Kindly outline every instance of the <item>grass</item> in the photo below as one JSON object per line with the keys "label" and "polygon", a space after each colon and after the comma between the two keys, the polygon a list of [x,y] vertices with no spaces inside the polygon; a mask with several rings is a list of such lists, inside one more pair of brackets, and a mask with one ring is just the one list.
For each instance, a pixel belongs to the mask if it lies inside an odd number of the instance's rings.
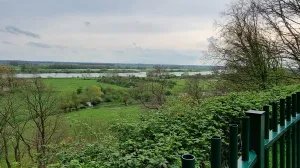
{"label": "grass", "polygon": [[[115,106],[102,107],[86,109],[65,114],[66,120],[68,124],[68,134],[67,139],[71,138],[72,140],[79,141],[83,140],[87,142],[96,142],[94,141],[101,142],[103,139],[103,137],[112,136],[114,137],[115,131],[111,129],[111,125],[115,123],[130,122],[130,123],[139,122],[139,117],[143,112],[138,105],[133,105],[127,106],[123,105]],[[111,141],[111,143],[116,142],[116,139]]]}
{"label": "grass", "polygon": [[99,84],[96,79],[91,79],[73,78],[47,78],[42,80],[46,83],[46,85],[53,87],[56,90],[60,92],[69,92],[76,91],[79,87],[86,88],[92,85],[102,86],[103,87],[107,87],[109,86],[115,89],[124,89],[124,88],[119,86],[103,83]]}
{"label": "grass", "polygon": [[108,123],[111,121],[119,119],[123,119],[129,121],[137,121],[141,112],[139,105],[131,105],[127,106],[123,105],[105,106],[101,107],[101,104],[100,106],[93,108],[84,109],[79,111],[74,111],[66,114],[66,117],[73,119],[84,121],[88,120],[92,120],[103,123]]}
{"label": "grass", "polygon": [[176,85],[171,89],[173,93],[177,94],[180,93],[184,92],[185,86],[185,80],[183,79],[174,79],[173,81],[177,82],[176,83]]}

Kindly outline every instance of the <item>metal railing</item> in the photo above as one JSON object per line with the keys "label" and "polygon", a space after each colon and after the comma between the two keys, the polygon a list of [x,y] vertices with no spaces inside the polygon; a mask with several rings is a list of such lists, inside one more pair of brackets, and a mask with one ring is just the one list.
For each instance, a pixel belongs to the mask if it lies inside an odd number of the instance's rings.
{"label": "metal railing", "polygon": [[[234,124],[230,125],[229,153],[229,159],[228,163],[229,168],[269,168],[271,163],[273,168],[281,167],[282,168],[300,168],[300,92],[297,93],[280,100],[279,102],[273,102],[269,105],[263,107],[263,111],[248,110],[242,121],[242,156],[238,159],[238,125]],[[221,155],[221,138],[216,136],[211,138],[211,168],[221,168],[222,164]],[[182,158],[182,168],[195,168],[195,157],[191,155],[184,155]],[[272,159],[269,155],[269,151],[272,147]],[[279,125],[278,122],[278,105],[279,107]],[[191,159],[184,159],[185,156]],[[269,116],[272,116],[271,121]],[[272,107],[270,111],[270,106]]]}

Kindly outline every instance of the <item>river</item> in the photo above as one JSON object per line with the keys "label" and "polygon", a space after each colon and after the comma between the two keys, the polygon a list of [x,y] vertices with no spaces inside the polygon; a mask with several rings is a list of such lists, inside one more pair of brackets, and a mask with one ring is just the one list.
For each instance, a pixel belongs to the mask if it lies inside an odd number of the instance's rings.
{"label": "river", "polygon": [[[42,73],[40,74],[16,74],[16,77],[19,78],[31,78],[35,77],[48,78],[81,78],[92,77],[96,77],[109,76],[113,74],[111,73]],[[133,76],[142,77],[146,77],[146,72],[138,72],[134,73],[115,73],[116,75],[121,76]],[[201,74],[203,75],[212,74],[212,71],[203,71],[201,72],[188,72],[189,75]],[[177,76],[181,76],[184,72],[170,72],[170,74],[173,74]]]}

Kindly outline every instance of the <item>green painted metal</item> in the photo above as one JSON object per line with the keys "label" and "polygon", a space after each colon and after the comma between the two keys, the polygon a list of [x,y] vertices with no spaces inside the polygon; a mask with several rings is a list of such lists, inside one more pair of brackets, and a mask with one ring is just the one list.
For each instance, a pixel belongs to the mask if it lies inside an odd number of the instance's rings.
{"label": "green painted metal", "polygon": [[296,168],[296,133],[297,125],[295,124],[292,129],[292,168]]}
{"label": "green painted metal", "polygon": [[272,168],[277,168],[278,166],[278,147],[277,143],[278,145],[277,141],[273,144],[272,149]]}
{"label": "green painted metal", "polygon": [[[272,104],[272,130],[275,132],[279,131],[278,130],[278,117],[277,108],[277,104],[278,103],[274,102]],[[278,157],[277,155],[278,151],[278,147],[277,142],[273,142],[275,143],[272,146],[272,166],[273,168],[277,168],[278,166]]]}
{"label": "green painted metal", "polygon": [[272,104],[272,130],[275,132],[279,131],[278,130],[278,117],[277,108],[277,104],[278,103],[274,102]]}
{"label": "green painted metal", "polygon": [[264,168],[264,164],[265,156],[264,151],[265,153],[264,144],[264,136],[265,124],[264,126],[265,118],[265,112],[263,111],[258,111],[250,110],[246,112],[246,115],[250,117],[250,150],[252,150],[256,152],[257,156],[257,162],[254,167],[257,168]]}
{"label": "green painted metal", "polygon": [[[290,127],[287,131],[286,138],[286,168],[291,168],[291,129]],[[291,121],[291,106],[292,98],[291,96],[287,96],[286,99],[286,119],[287,121]]]}
{"label": "green painted metal", "polygon": [[[264,140],[265,148],[270,148],[273,144],[274,142],[278,141],[281,137],[282,136],[286,134],[287,134],[288,130],[292,128],[292,126],[296,124],[300,119],[300,114],[297,114],[296,118],[294,118],[290,121],[286,121],[286,122],[285,126],[280,127],[279,125],[279,130],[276,132],[275,132],[271,130],[269,133],[269,139],[266,139]],[[250,119],[251,121],[251,118]]]}
{"label": "green painted metal", "polygon": [[265,168],[269,168],[269,149],[265,149],[265,159],[264,163],[265,165],[264,164]]}
{"label": "green painted metal", "polygon": [[189,154],[184,154],[184,156],[183,154],[181,158],[182,164],[182,168],[195,168],[195,157],[193,155]]}
{"label": "green painted metal", "polygon": [[296,109],[297,113],[300,113],[300,92],[298,92],[296,93],[297,97],[297,104],[296,102],[297,109],[297,111]]}
{"label": "green painted metal", "polygon": [[250,118],[249,116],[245,116],[243,119],[242,128],[242,161],[249,161],[249,149],[250,127]]}
{"label": "green painted metal", "polygon": [[280,126],[284,126],[285,124],[285,99],[281,98],[280,101]]}
{"label": "green painted metal", "polygon": [[[272,117],[271,130],[269,130],[269,106],[264,106],[263,111],[257,111],[251,110],[246,112],[246,117],[243,118],[242,136],[242,156],[237,160],[237,149],[238,125],[230,125],[230,158],[229,162],[230,168],[269,168],[269,148],[272,147],[272,168],[277,168],[278,166],[288,168],[293,168],[300,167],[300,95],[300,91],[291,96],[287,96],[286,99],[280,99],[280,122],[278,125],[277,108],[277,102],[272,103]],[[221,150],[219,147],[219,154],[214,157],[219,159],[219,164],[215,166],[216,161],[213,156],[213,151],[212,152],[212,168],[221,168]],[[250,134],[246,135],[249,131],[248,124],[250,119]],[[278,144],[280,141],[280,153],[278,151]],[[278,157],[280,155],[280,165],[278,165]],[[212,151],[215,149],[212,142]],[[246,146],[249,142],[249,148]]]}
{"label": "green painted metal", "polygon": [[296,117],[296,110],[297,96],[296,94],[292,94],[292,117]]}
{"label": "green painted metal", "polygon": [[[269,130],[270,132],[269,125],[269,120],[270,122],[269,113],[269,107],[271,106],[267,105],[263,107],[263,111],[265,111],[265,136],[264,134],[265,138],[265,139],[269,139]],[[265,168],[269,168],[269,149],[265,149]]]}
{"label": "green painted metal", "polygon": [[290,128],[287,132],[286,137],[286,168],[291,168],[291,133]]}
{"label": "green painted metal", "polygon": [[[295,125],[297,125],[296,135],[297,137],[296,141],[297,145],[297,154],[296,159],[297,157],[296,161],[297,159],[297,167],[299,167],[300,168],[300,122],[299,122]],[[300,114],[300,92],[298,92],[296,93],[297,97],[297,102],[296,104],[297,108],[296,112],[297,110],[297,114]]]}
{"label": "green painted metal", "polygon": [[[285,167],[285,136],[281,136],[280,141],[280,167],[283,168]],[[285,99],[281,98],[280,101],[280,127],[281,125],[280,131],[282,128],[282,126],[285,126]]]}
{"label": "green painted metal", "polygon": [[286,119],[287,121],[291,121],[291,96],[287,96],[286,99]]}
{"label": "green painted metal", "polygon": [[250,151],[249,154],[249,161],[243,161],[241,157],[238,161],[238,168],[250,168],[254,167],[255,163],[256,165],[257,160],[257,156],[255,152],[254,151]]}
{"label": "green painted metal", "polygon": [[[292,130],[292,168],[296,168],[296,148],[297,150],[296,145],[296,133],[297,125],[295,125],[297,124],[293,125]],[[295,118],[296,116],[297,99],[297,95],[296,94],[292,94],[292,117]]]}
{"label": "green painted metal", "polygon": [[268,139],[269,137],[269,106],[267,105],[263,107],[263,111],[265,111],[265,139]]}
{"label": "green painted metal", "polygon": [[283,168],[285,167],[285,136],[282,136],[280,139],[280,167]]}
{"label": "green painted metal", "polygon": [[238,125],[236,124],[231,124],[230,127],[230,139],[229,143],[230,149],[229,166],[231,168],[237,168],[238,152]]}
{"label": "green painted metal", "polygon": [[212,137],[211,142],[211,168],[221,168],[221,138],[217,136],[213,136],[215,137]]}
{"label": "green painted metal", "polygon": [[296,141],[297,145],[297,158],[296,156],[297,160],[297,167],[299,167],[300,168],[300,122],[298,122],[297,125],[297,131],[296,129],[297,137]]}

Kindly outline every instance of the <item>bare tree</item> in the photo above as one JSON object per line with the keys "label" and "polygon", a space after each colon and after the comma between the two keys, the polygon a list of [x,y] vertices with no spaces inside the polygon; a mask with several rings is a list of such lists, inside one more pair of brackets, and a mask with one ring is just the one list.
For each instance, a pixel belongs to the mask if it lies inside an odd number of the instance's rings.
{"label": "bare tree", "polygon": [[167,73],[165,69],[161,66],[155,66],[155,69],[147,74],[147,77],[146,82],[140,84],[136,87],[131,90],[131,95],[132,95],[134,99],[138,100],[145,108],[152,109],[159,109],[164,103],[166,99],[166,95],[168,91],[168,89],[173,87],[174,86],[173,82],[166,79],[167,75]]}
{"label": "bare tree", "polygon": [[280,44],[281,48],[284,52],[283,58],[287,59],[288,65],[295,63],[300,69],[300,30],[300,5],[299,0],[262,0],[260,1],[255,1],[254,3],[260,14],[264,20],[267,24],[269,29],[275,34],[279,40],[278,44]]}
{"label": "bare tree", "polygon": [[217,42],[211,43],[210,49],[214,57],[222,61],[225,65],[225,72],[223,75],[223,79],[230,81],[245,89],[249,89],[249,86],[253,86],[254,89],[266,89],[269,84],[273,83],[274,79],[279,72],[282,66],[282,61],[280,56],[281,52],[277,45],[276,41],[271,36],[265,29],[265,27],[261,21],[258,10],[250,0],[246,0],[244,1],[239,1],[231,5],[227,11],[223,14],[224,22],[218,24],[220,31],[220,36]]}
{"label": "bare tree", "polygon": [[199,77],[195,76],[196,77],[186,79],[185,82],[185,90],[188,95],[198,104],[200,104],[201,100],[204,96],[205,93],[203,87],[200,86],[200,81],[201,81]]}
{"label": "bare tree", "polygon": [[53,141],[53,138],[59,127],[59,120],[61,117],[59,112],[57,98],[54,91],[50,88],[46,87],[39,77],[31,80],[21,88],[21,96],[25,104],[27,113],[29,120],[33,122],[33,127],[35,130],[35,136],[34,140],[27,139],[26,142],[34,146],[38,155],[37,161],[38,167],[46,167],[46,163],[44,161],[47,152],[46,147],[48,145]]}
{"label": "bare tree", "polygon": [[13,68],[8,66],[2,65],[0,67],[0,86],[1,88],[0,93],[5,93],[3,92],[7,91],[12,88],[16,85],[15,72]]}
{"label": "bare tree", "polygon": [[138,100],[145,108],[152,109],[156,109],[158,110],[160,106],[162,106],[165,101],[166,95],[165,95],[167,88],[167,87],[166,83],[162,83],[155,81],[150,81],[152,82],[143,83],[136,87],[131,90],[131,95],[132,95],[134,99]]}

